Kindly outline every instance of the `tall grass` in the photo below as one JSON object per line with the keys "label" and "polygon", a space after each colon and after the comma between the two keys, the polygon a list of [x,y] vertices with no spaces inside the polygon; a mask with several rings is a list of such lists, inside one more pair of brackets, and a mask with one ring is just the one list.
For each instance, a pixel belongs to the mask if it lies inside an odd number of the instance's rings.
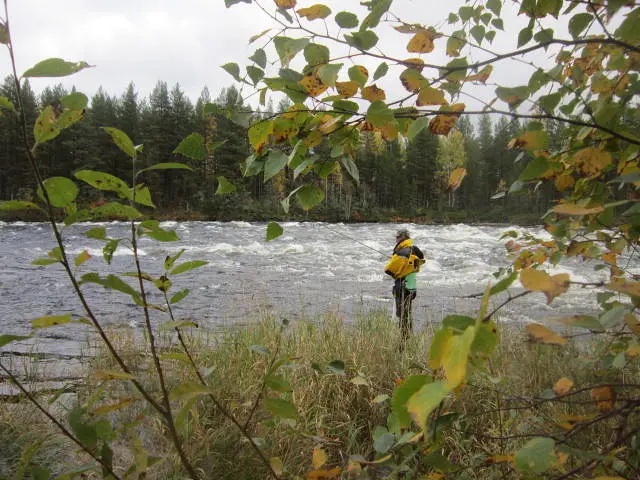
{"label": "tall grass", "polygon": [[[426,325],[412,337],[401,354],[399,330],[394,322],[384,313],[368,313],[350,325],[332,314],[312,321],[297,321],[284,327],[279,319],[267,316],[255,324],[208,335],[195,329],[186,337],[189,348],[202,368],[215,395],[242,423],[251,416],[248,426],[251,435],[269,457],[280,457],[288,475],[302,475],[310,470],[313,448],[322,447],[329,455],[329,465],[346,465],[351,454],[374,459],[372,432],[377,426],[386,424],[390,409],[388,399],[397,383],[408,376],[427,372],[427,351],[436,325]],[[446,400],[439,413],[453,410],[465,414],[452,422],[443,439],[443,454],[456,464],[484,465],[483,457],[513,452],[526,441],[530,433],[554,433],[562,415],[585,413],[588,407],[581,404],[539,402],[541,392],[550,389],[560,377],[570,377],[577,387],[602,381],[599,363],[576,362],[578,356],[586,358],[598,345],[587,342],[561,348],[529,344],[520,327],[502,327],[501,344],[486,369],[475,372],[457,395]],[[268,477],[265,468],[232,423],[219,412],[205,396],[179,421],[189,457],[205,478],[228,479],[260,479]],[[180,478],[178,459],[173,457],[170,441],[160,422],[150,416],[138,421],[145,402],[137,402],[128,408],[109,414],[113,425],[135,424],[116,450],[116,464],[123,467],[135,458],[127,444],[139,442],[153,455],[165,459],[151,469],[152,478]],[[100,371],[114,367],[108,355],[104,352],[90,359],[85,385],[78,393],[78,402],[85,402],[98,392],[103,401],[117,397],[136,396],[128,382],[102,382],[97,380]],[[134,365],[137,378],[154,390],[151,357],[133,331],[120,329],[111,333],[128,364]],[[170,387],[195,376],[189,366],[183,362],[171,335],[161,338]],[[298,421],[275,420],[261,406],[254,410],[256,399],[266,396],[281,396],[292,400],[301,415]],[[277,394],[261,389],[265,375],[275,357],[290,359],[280,372],[291,383],[292,393]],[[18,445],[26,445],[27,441],[10,442],[25,435],[25,428],[19,433],[6,405],[0,405],[0,425],[8,425],[0,435],[2,443],[12,444],[12,458],[17,458]],[[604,424],[578,432],[575,443],[593,446],[606,439],[608,425]],[[470,478],[489,478],[506,472],[477,468],[464,473]],[[333,360],[344,361],[344,372],[326,367]],[[626,370],[627,380],[640,381],[639,372]],[[26,423],[31,432],[42,427]],[[609,378],[610,382],[621,382],[622,378]],[[21,405],[24,412],[30,407]]]}

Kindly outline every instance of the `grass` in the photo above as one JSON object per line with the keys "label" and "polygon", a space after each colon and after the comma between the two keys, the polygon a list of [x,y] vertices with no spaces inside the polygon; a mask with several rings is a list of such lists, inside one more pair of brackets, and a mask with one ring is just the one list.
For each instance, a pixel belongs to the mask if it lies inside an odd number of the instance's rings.
{"label": "grass", "polygon": [[[243,425],[249,419],[247,429],[268,457],[281,458],[286,474],[292,478],[311,472],[314,448],[321,447],[328,455],[327,465],[345,467],[353,454],[372,460],[376,457],[373,438],[376,428],[387,425],[391,406],[383,395],[391,396],[397,384],[408,376],[428,372],[426,354],[437,325],[427,325],[412,338],[400,354],[398,327],[384,313],[369,313],[350,325],[331,315],[312,321],[298,321],[284,327],[278,319],[267,316],[251,326],[206,335],[194,329],[186,339],[214,394]],[[511,464],[488,465],[487,458],[499,454],[510,455],[536,434],[553,436],[572,431],[560,426],[566,415],[591,415],[595,411],[588,391],[572,398],[578,402],[539,401],[561,377],[571,378],[577,389],[598,383],[640,383],[640,373],[632,364],[616,375],[604,367],[596,350],[602,346],[597,339],[559,347],[528,343],[521,328],[503,326],[501,344],[487,365],[474,371],[463,388],[443,402],[437,413],[451,422],[444,431],[430,432],[428,441],[420,446],[394,449],[395,466],[369,467],[369,478],[414,478],[401,473],[403,463],[416,472],[427,473],[432,467],[424,461],[435,437],[453,472],[451,478],[511,478]],[[181,403],[175,402],[174,409],[189,457],[204,478],[229,479],[267,479],[267,470],[235,426],[204,396],[187,411],[180,412]],[[164,427],[156,417],[149,414],[143,401],[137,401],[127,407],[92,419],[107,418],[115,427],[130,426],[114,443],[115,463],[120,471],[141,461],[141,450],[164,460],[151,468],[147,478],[183,478]],[[9,476],[23,450],[42,433],[53,439],[59,436],[38,416],[28,417],[33,408],[24,403],[10,406],[0,404],[0,443],[0,476]],[[137,395],[129,382],[99,380],[102,371],[116,368],[113,362],[104,352],[90,359],[87,380],[77,399],[80,404],[92,403],[92,409],[113,403],[113,398],[133,398]],[[127,363],[135,367],[134,374],[153,391],[159,392],[152,375],[152,360],[138,334],[125,328],[110,332]],[[607,445],[618,424],[616,416],[590,426],[575,428],[567,443],[574,447],[597,449]],[[171,334],[159,337],[165,357],[164,363],[170,388],[196,377],[181,357]],[[264,396],[290,399],[301,415],[297,421],[274,419],[261,405],[253,413],[255,400]],[[261,387],[267,371],[276,357],[288,359],[279,372],[291,384],[292,393],[278,393]],[[37,460],[59,467],[49,445]],[[572,460],[558,466],[559,471],[569,471]],[[336,363],[329,366],[335,359],[344,362],[344,374]],[[640,422],[637,413],[628,420]],[[454,465],[474,466],[466,470]],[[455,410],[461,416],[447,415]]]}

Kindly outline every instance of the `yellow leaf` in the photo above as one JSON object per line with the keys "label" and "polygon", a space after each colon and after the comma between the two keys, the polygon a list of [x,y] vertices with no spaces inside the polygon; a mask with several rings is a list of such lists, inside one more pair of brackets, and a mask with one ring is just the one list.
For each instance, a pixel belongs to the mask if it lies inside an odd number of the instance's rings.
{"label": "yellow leaf", "polygon": [[596,477],[592,480],[626,480],[625,478],[617,476],[599,476],[597,477]]}
{"label": "yellow leaf", "polygon": [[307,480],[324,480],[335,479],[339,478],[341,470],[338,466],[330,470],[318,470],[311,472],[307,473]]}
{"label": "yellow leaf", "polygon": [[296,6],[296,0],[274,0],[277,7],[285,9],[290,9]]}
{"label": "yellow leaf", "polygon": [[298,15],[302,17],[306,17],[309,21],[317,19],[323,19],[328,17],[331,13],[331,9],[325,5],[320,4],[316,4],[310,7],[297,10]]}
{"label": "yellow leaf", "polygon": [[548,137],[547,133],[541,130],[537,131],[528,131],[510,141],[507,146],[511,149],[520,148],[530,151],[544,149],[548,141]]}
{"label": "yellow leaf", "polygon": [[496,454],[498,455],[493,455],[488,457],[486,460],[487,464],[512,463],[513,463],[515,458],[514,454],[504,455]]}
{"label": "yellow leaf", "polygon": [[447,103],[444,97],[444,92],[440,90],[428,86],[421,89],[416,102],[416,106],[435,105],[446,105]]}
{"label": "yellow leaf", "polygon": [[328,457],[326,453],[323,449],[316,447],[313,451],[312,458],[312,462],[313,468],[317,470],[327,463]]}
{"label": "yellow leaf", "polygon": [[433,134],[440,135],[448,135],[455,125],[459,116],[458,112],[464,111],[465,106],[463,103],[459,103],[441,108],[440,111],[445,112],[452,112],[450,113],[444,113],[436,115],[429,123],[429,129]]}
{"label": "yellow leaf", "polygon": [[465,168],[460,167],[453,170],[450,175],[448,184],[450,188],[454,191],[458,189],[467,173]]}
{"label": "yellow leaf", "polygon": [[139,399],[131,397],[133,398],[127,398],[114,402],[102,405],[92,410],[91,413],[93,415],[100,415],[110,413],[114,411],[120,410],[125,408],[139,400]]}
{"label": "yellow leaf", "polygon": [[530,337],[533,341],[548,344],[561,345],[565,345],[567,342],[567,340],[559,335],[540,324],[529,324],[526,326],[526,330]]}
{"label": "yellow leaf", "polygon": [[424,68],[424,62],[422,59],[418,58],[411,58],[407,59],[402,62],[407,68],[411,68],[421,73]]}
{"label": "yellow leaf", "polygon": [[405,89],[413,93],[418,91],[426,84],[426,79],[416,70],[412,68],[407,68],[400,76],[400,80]]}
{"label": "yellow leaf", "polygon": [[357,92],[359,87],[356,81],[347,81],[345,82],[336,82],[335,86],[338,92],[342,97],[347,98],[353,97]]}
{"label": "yellow leaf", "polygon": [[321,122],[322,122],[318,128],[319,131],[325,134],[328,134],[332,132],[337,129],[341,120],[340,116],[333,117],[329,115],[322,116]]}
{"label": "yellow leaf", "polygon": [[371,102],[379,101],[383,101],[386,99],[386,95],[385,90],[378,88],[375,84],[367,87],[362,88],[362,97],[367,100]]}
{"label": "yellow leaf", "polygon": [[564,395],[570,391],[574,384],[569,378],[563,377],[556,382],[553,388],[554,393],[559,396]]}
{"label": "yellow leaf", "polygon": [[396,140],[398,136],[398,129],[397,122],[396,121],[392,122],[389,122],[379,129],[380,132],[385,140],[390,141]]}
{"label": "yellow leaf", "polygon": [[578,216],[602,213],[604,211],[604,207],[602,205],[598,205],[590,207],[586,207],[575,204],[565,203],[554,206],[552,209],[555,213],[557,213],[565,215]]}
{"label": "yellow leaf", "polygon": [[283,464],[282,460],[278,457],[271,457],[269,461],[271,467],[276,474],[277,476],[281,476],[283,472]]}
{"label": "yellow leaf", "polygon": [[640,324],[634,314],[627,314],[624,319],[626,324],[627,324],[632,331],[632,332],[636,334],[640,334]]}
{"label": "yellow leaf", "polygon": [[541,270],[531,269],[526,269],[521,271],[520,276],[520,280],[523,286],[529,290],[534,291],[541,291],[543,292],[553,290],[555,286],[553,279],[545,272]]}
{"label": "yellow leaf", "polygon": [[607,252],[602,255],[602,260],[608,264],[616,266],[617,264],[617,253],[615,252]]}
{"label": "yellow leaf", "polygon": [[277,118],[274,122],[273,133],[272,131],[273,139],[276,143],[284,140],[288,140],[296,135],[300,131],[295,121],[290,119],[282,118]]}
{"label": "yellow leaf", "polygon": [[578,424],[595,418],[595,415],[558,415],[558,424],[563,428],[567,430],[571,430]]}
{"label": "yellow leaf", "polygon": [[632,359],[635,358],[640,355],[640,345],[636,344],[631,346],[625,352],[628,358]]}
{"label": "yellow leaf", "polygon": [[491,74],[493,69],[493,65],[489,65],[485,67],[480,71],[480,72],[474,75],[469,76],[464,80],[469,81],[477,81],[485,84]]}
{"label": "yellow leaf", "polygon": [[100,381],[123,380],[130,380],[135,378],[135,376],[131,374],[122,371],[106,370],[96,370],[93,375],[96,380]]}
{"label": "yellow leaf", "polygon": [[89,254],[87,250],[85,250],[79,254],[76,258],[74,262],[76,266],[80,266],[91,258],[92,258],[90,254]]}
{"label": "yellow leaf", "polygon": [[312,148],[318,145],[322,142],[323,138],[323,136],[321,132],[317,130],[313,130],[305,137],[303,141],[305,145],[311,148]]}
{"label": "yellow leaf", "polygon": [[609,153],[598,148],[588,147],[577,152],[573,157],[571,161],[573,165],[582,171],[587,177],[596,177],[607,167],[612,163],[612,158]]}
{"label": "yellow leaf", "polygon": [[381,464],[387,461],[392,458],[392,454],[389,454],[377,459],[372,461],[364,461],[356,460],[359,464],[364,465],[370,465]]}
{"label": "yellow leaf", "polygon": [[328,89],[328,85],[325,85],[317,75],[314,71],[306,75],[298,83],[306,89],[310,96],[317,97]]}
{"label": "yellow leaf", "polygon": [[564,174],[557,176],[554,182],[557,190],[560,192],[573,187],[575,184],[575,179],[569,174]]}
{"label": "yellow leaf", "polygon": [[450,390],[454,389],[462,383],[466,378],[468,362],[468,357],[471,345],[475,337],[476,331],[476,327],[467,327],[462,335],[457,335],[453,337],[449,348],[445,350],[442,360],[442,366],[444,370],[446,379],[445,387]]}
{"label": "yellow leaf", "polygon": [[640,282],[630,282],[624,279],[620,278],[614,278],[611,282],[606,285],[606,287],[612,290],[632,296],[640,296]]}
{"label": "yellow leaf", "polygon": [[603,413],[612,410],[614,405],[616,394],[612,387],[608,386],[604,386],[602,387],[598,387],[591,390],[591,396],[596,402],[596,408],[598,411]]}
{"label": "yellow leaf", "polygon": [[409,52],[416,53],[428,53],[434,50],[434,41],[433,43],[434,36],[432,33],[426,30],[421,30],[415,34],[408,44],[407,49]]}

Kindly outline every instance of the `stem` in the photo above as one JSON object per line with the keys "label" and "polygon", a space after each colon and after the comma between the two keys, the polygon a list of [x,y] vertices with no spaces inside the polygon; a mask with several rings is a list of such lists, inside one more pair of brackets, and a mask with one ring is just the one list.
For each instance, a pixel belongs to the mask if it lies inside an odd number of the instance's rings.
{"label": "stem", "polygon": [[[249,433],[247,429],[248,425],[248,420],[243,426],[233,414],[222,405],[221,401],[217,399],[213,393],[209,393],[208,396],[214,405],[220,412],[223,416],[233,423],[237,428],[241,434],[249,443],[269,472],[271,477],[275,479],[279,478],[278,474],[276,473],[271,464]],[[189,361],[195,374],[202,385],[208,387],[208,383],[198,368],[193,357],[179,328],[174,329],[177,333],[179,342]],[[172,311],[167,292],[163,291],[171,321],[176,321]],[[257,407],[258,400],[253,407]]]}
{"label": "stem", "polygon": [[95,452],[88,448],[47,410],[41,405],[31,392],[29,392],[15,376],[0,361],[0,367],[8,376],[12,382],[16,385],[32,404],[46,416],[63,434],[77,445],[86,453],[102,466],[105,471],[106,471],[116,479],[119,480],[120,478],[104,460],[97,456]]}

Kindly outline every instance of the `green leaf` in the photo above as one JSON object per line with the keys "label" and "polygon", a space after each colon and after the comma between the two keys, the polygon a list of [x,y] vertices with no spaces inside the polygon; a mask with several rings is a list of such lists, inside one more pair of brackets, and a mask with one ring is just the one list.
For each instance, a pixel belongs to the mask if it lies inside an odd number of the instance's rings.
{"label": "green leaf", "polygon": [[135,190],[132,190],[131,197],[136,203],[154,208],[155,208],[155,204],[153,202],[151,197],[151,193],[148,187],[143,184],[139,184],[135,186]]}
{"label": "green leaf", "polygon": [[349,68],[348,73],[350,80],[351,80],[359,84],[361,87],[365,85],[369,77],[357,66],[353,66]]}
{"label": "green leaf", "polygon": [[60,262],[58,260],[51,258],[38,258],[40,259],[36,259],[31,262],[32,265],[41,266],[46,266]]}
{"label": "green leaf", "polygon": [[495,295],[509,288],[518,277],[518,272],[513,272],[506,278],[500,281],[493,286],[490,291],[490,295]]}
{"label": "green leaf", "polygon": [[288,156],[278,150],[271,150],[268,155],[266,159],[264,170],[264,182],[266,182],[283,169],[286,165],[288,161]]}
{"label": "green leaf", "polygon": [[326,46],[314,43],[309,43],[304,49],[304,56],[307,62],[311,66],[315,66],[325,64],[329,62],[330,58],[330,50]]}
{"label": "green leaf", "polygon": [[249,59],[256,63],[258,65],[263,69],[266,68],[267,62],[267,58],[266,53],[262,48],[258,48],[254,53]]}
{"label": "green leaf", "polygon": [[374,73],[373,77],[373,81],[378,80],[378,79],[383,77],[388,73],[389,67],[387,63],[385,62],[381,62],[383,63],[379,64]]}
{"label": "green leaf", "polygon": [[488,359],[493,353],[498,345],[498,341],[497,328],[494,322],[491,321],[487,323],[482,323],[477,326],[475,337],[471,346],[471,353],[476,356],[480,355]]}
{"label": "green leaf", "polygon": [[545,43],[550,42],[553,40],[554,30],[549,28],[548,29],[544,29],[538,32],[534,35],[534,40],[539,43]]}
{"label": "green leaf", "polygon": [[[161,330],[170,330],[186,328],[199,328],[198,323],[191,321],[170,321],[162,324],[160,327]],[[185,355],[186,361],[185,363],[189,363],[188,356]]]}
{"label": "green leaf", "polygon": [[266,241],[270,241],[282,235],[284,231],[283,229],[278,223],[274,222],[270,222],[267,226],[266,231]]}
{"label": "green leaf", "polygon": [[301,205],[304,210],[309,210],[311,209],[323,201],[325,197],[323,190],[318,187],[314,185],[303,185],[297,192],[297,197]]}
{"label": "green leaf", "polygon": [[155,170],[183,169],[193,171],[193,169],[187,165],[182,163],[172,162],[167,162],[163,163],[159,163],[147,168],[138,171],[137,176],[144,172]]}
{"label": "green leaf", "polygon": [[415,422],[424,432],[426,430],[428,418],[431,412],[437,408],[440,403],[447,396],[447,391],[442,383],[438,381],[437,382],[429,383],[420,388],[417,392],[410,397],[407,403],[407,409]]}
{"label": "green leaf", "polygon": [[199,133],[192,133],[183,139],[173,152],[174,153],[183,155],[194,160],[205,160],[206,154],[205,142],[203,136]]}
{"label": "green leaf", "polygon": [[47,328],[68,323],[71,322],[71,314],[64,314],[66,315],[50,316],[46,316],[35,318],[31,322],[32,327],[38,329],[43,328]]}
{"label": "green leaf", "polygon": [[273,42],[283,67],[288,65],[293,58],[302,50],[304,49],[309,42],[309,39],[304,38],[296,39],[282,36],[278,36],[273,39]]}
{"label": "green leaf", "polygon": [[97,444],[98,439],[96,430],[94,426],[89,424],[84,418],[84,410],[78,407],[76,407],[68,413],[68,420],[73,432],[78,440],[85,446],[90,449],[94,449]]}
{"label": "green leaf", "polygon": [[260,150],[261,148],[267,141],[274,128],[274,122],[270,121],[259,121],[251,126],[248,131],[248,137],[251,144],[256,150]]}
{"label": "green leaf", "polygon": [[556,319],[554,321],[561,324],[572,327],[588,329],[594,331],[601,332],[605,330],[605,329],[601,322],[596,318],[591,316],[583,315],[574,315],[576,316],[567,317]]}
{"label": "green leaf", "polygon": [[28,78],[37,77],[59,77],[71,75],[83,69],[91,67],[89,64],[83,61],[79,62],[68,62],[59,58],[49,58],[38,63],[34,66],[23,73],[22,77]]}
{"label": "green leaf", "polygon": [[527,86],[511,87],[497,87],[495,91],[497,97],[502,100],[506,102],[512,109],[518,106],[527,98],[529,94],[529,90]]}
{"label": "green leaf", "polygon": [[[65,177],[51,177],[42,182],[49,198],[49,201],[53,207],[65,207],[72,204],[78,195],[79,190],[76,184],[71,180]],[[41,188],[38,186],[38,196],[45,202],[45,198]]]}
{"label": "green leaf", "polygon": [[393,111],[389,108],[385,102],[381,101],[375,101],[368,107],[366,118],[368,122],[377,127],[382,127],[386,125],[394,120],[394,116]]}
{"label": "green leaf", "polygon": [[0,108],[2,108],[15,112],[15,107],[11,101],[6,97],[4,96],[0,96]]}
{"label": "green leaf", "polygon": [[248,76],[250,77],[253,84],[254,85],[256,85],[264,76],[264,71],[261,69],[257,67],[249,65],[246,68]]}
{"label": "green leaf", "polygon": [[121,179],[110,174],[102,172],[90,170],[81,170],[75,173],[75,177],[97,189],[107,191],[112,191],[118,193],[122,198],[132,199],[132,194],[128,185]]}
{"label": "green leaf", "polygon": [[502,19],[500,18],[496,18],[491,21],[492,26],[500,30],[504,30],[504,23]]}
{"label": "green leaf", "polygon": [[562,94],[558,92],[552,94],[541,96],[538,101],[544,110],[549,113],[552,114],[562,98]]}
{"label": "green leaf", "polygon": [[327,366],[329,372],[334,374],[343,375],[345,374],[345,365],[344,361],[340,360],[332,360]]}
{"label": "green leaf", "polygon": [[580,35],[587,27],[593,20],[593,15],[586,13],[580,13],[573,16],[569,21],[568,28],[569,26],[569,31],[573,38],[577,39]]}
{"label": "green leaf", "polygon": [[65,107],[72,110],[80,110],[85,109],[88,103],[88,97],[82,93],[78,92],[74,92],[60,98],[60,103]]}
{"label": "green leaf", "polygon": [[340,161],[351,177],[358,185],[359,183],[359,171],[357,166],[353,160],[349,157],[341,157]]}
{"label": "green leaf", "polygon": [[408,130],[407,137],[409,141],[414,140],[417,135],[424,129],[426,128],[429,122],[427,118],[421,117],[412,122]]}
{"label": "green leaf", "polygon": [[377,27],[382,17],[389,9],[392,4],[392,0],[378,0],[368,4],[370,11],[369,15],[364,19],[360,27],[361,31],[367,28],[373,28]]}
{"label": "green leaf", "polygon": [[[615,30],[615,37],[619,38],[623,41],[632,45],[637,46],[640,41],[640,34],[638,26],[640,23],[640,8],[636,8],[630,12],[620,26]],[[610,4],[614,2],[608,1],[608,8],[610,8]],[[626,5],[629,2],[625,2]]]}
{"label": "green leaf", "polygon": [[343,65],[344,64],[327,64],[319,68],[317,74],[320,79],[325,85],[334,86],[336,82],[339,72]]}
{"label": "green leaf", "polygon": [[242,80],[240,76],[240,69],[237,63],[231,62],[225,64],[221,66],[221,68],[231,75],[237,82],[241,82]]}
{"label": "green leaf", "polygon": [[481,43],[484,38],[485,34],[485,28],[484,26],[479,24],[471,28],[470,32],[471,36],[475,39],[478,44],[482,44]]}
{"label": "green leaf", "polygon": [[406,405],[410,398],[425,385],[433,380],[429,375],[414,375],[405,379],[405,381],[395,388],[392,398],[391,403],[392,410],[395,414],[401,427],[408,428],[411,422],[411,417]]}
{"label": "green leaf", "polygon": [[347,29],[351,29],[355,28],[359,25],[359,21],[357,16],[350,12],[345,11],[341,11],[335,15],[335,20],[339,27]]}
{"label": "green leaf", "polygon": [[208,395],[212,393],[211,389],[207,386],[193,381],[187,381],[177,385],[170,393],[169,397],[173,400],[182,401],[188,401],[194,398],[197,398],[201,396]]}
{"label": "green leaf", "polygon": [[533,37],[533,29],[529,27],[526,27],[519,31],[517,46],[519,48],[527,44]]}
{"label": "green leaf", "polygon": [[179,302],[183,299],[190,293],[190,289],[184,289],[174,294],[170,299],[170,304],[175,304]]}
{"label": "green leaf", "polygon": [[105,278],[101,278],[97,273],[90,273],[82,276],[82,283],[95,283],[101,285],[106,288],[122,292],[132,297],[137,305],[142,305],[142,300],[139,293],[128,284],[118,277],[114,275],[109,275]]}
{"label": "green leaf", "polygon": [[162,228],[157,220],[146,220],[140,224],[139,229],[139,234],[142,236],[147,236],[161,242],[171,242],[179,240],[179,237],[175,231],[176,230],[167,230]]}
{"label": "green leaf", "polygon": [[524,181],[529,181],[537,179],[550,169],[550,162],[546,158],[542,157],[537,157],[531,160],[525,169],[519,177],[519,180]]}
{"label": "green leaf", "polygon": [[462,81],[466,78],[467,74],[467,69],[465,68],[468,64],[466,57],[464,58],[456,58],[447,64],[445,69],[442,69],[440,73],[442,75],[446,75],[446,80],[453,82],[457,82]]}
{"label": "green leaf", "polygon": [[31,336],[27,336],[7,335],[0,335],[0,348],[5,346],[6,345],[15,341],[19,341],[24,340],[31,338]]}
{"label": "green leaf", "polygon": [[131,158],[134,158],[136,155],[136,150],[134,144],[126,133],[116,128],[110,127],[102,127],[112,138],[115,144],[125,153]]}
{"label": "green leaf", "polygon": [[454,336],[447,350],[443,352],[442,363],[445,372],[446,380],[445,385],[448,390],[452,390],[459,386],[464,381],[466,377],[468,361],[468,356],[470,352],[471,345],[475,336],[475,327],[469,327],[460,335]]}
{"label": "green leaf", "polygon": [[24,201],[12,200],[0,202],[0,211],[10,211],[33,210],[38,210],[43,211],[39,206],[32,202]]}
{"label": "green leaf", "polygon": [[218,181],[218,186],[215,194],[218,195],[228,194],[236,191],[236,186],[232,184],[223,176],[217,177]]}
{"label": "green leaf", "polygon": [[547,471],[557,459],[554,451],[555,443],[553,439],[549,438],[535,438],[524,444],[526,445],[515,454],[515,463],[516,469],[525,474],[541,474]]}
{"label": "green leaf", "polygon": [[287,419],[296,420],[299,418],[298,412],[295,406],[291,402],[278,398],[264,398],[263,404],[266,410],[274,416],[283,418]]}
{"label": "green leaf", "polygon": [[366,30],[362,31],[356,32],[350,35],[345,35],[345,40],[349,45],[364,51],[368,50],[374,47],[378,42],[378,36],[371,30]]}
{"label": "green leaf", "polygon": [[39,144],[44,143],[58,136],[61,130],[57,124],[57,120],[55,112],[52,106],[50,104],[41,112],[34,125],[34,137],[38,145]]}
{"label": "green leaf", "polygon": [[92,217],[95,219],[107,219],[124,218],[128,220],[134,220],[141,217],[142,215],[136,208],[115,202],[111,202],[103,206],[97,207],[92,210]]}
{"label": "green leaf", "polygon": [[109,241],[103,248],[103,256],[108,265],[110,264],[114,254],[118,247],[122,239],[115,239]]}
{"label": "green leaf", "polygon": [[499,17],[500,15],[501,10],[502,6],[501,0],[488,0],[486,4],[486,7],[490,10],[497,16]]}
{"label": "green leaf", "polygon": [[170,272],[172,276],[173,275],[184,273],[193,269],[199,268],[203,266],[208,264],[210,262],[199,260],[185,262],[179,265]]}
{"label": "green leaf", "polygon": [[293,391],[289,383],[283,376],[279,375],[269,374],[265,379],[265,385],[269,388],[275,391],[284,393]]}
{"label": "green leaf", "polygon": [[375,430],[380,429],[385,432],[376,436],[375,431],[373,435],[374,439],[373,445],[375,450],[378,454],[384,454],[388,452],[392,448],[395,443],[395,435],[389,432],[383,427],[378,426]]}
{"label": "green leaf", "polygon": [[459,315],[448,315],[443,319],[442,324],[445,327],[462,332],[462,331],[466,330],[467,327],[475,325],[476,320],[472,317]]}
{"label": "green leaf", "polygon": [[10,36],[6,26],[4,23],[0,22],[0,44],[9,44],[10,40]]}

